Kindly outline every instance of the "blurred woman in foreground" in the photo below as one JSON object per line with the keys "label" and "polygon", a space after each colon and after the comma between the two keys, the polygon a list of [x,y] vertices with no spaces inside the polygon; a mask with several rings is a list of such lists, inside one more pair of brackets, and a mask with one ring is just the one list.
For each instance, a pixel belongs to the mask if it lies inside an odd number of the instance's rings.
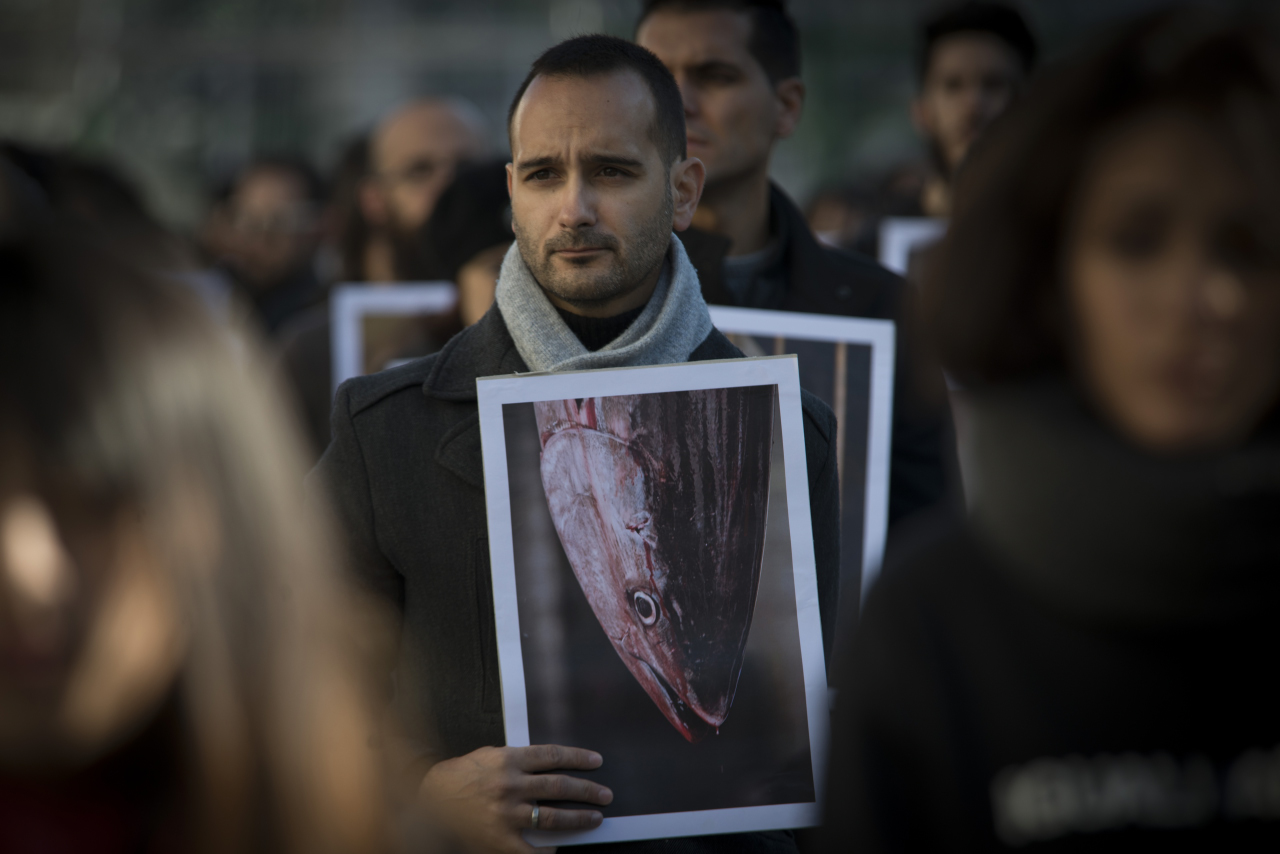
{"label": "blurred woman in foreground", "polygon": [[926,280],[935,336],[946,368],[966,386],[974,407],[972,520],[906,565],[890,568],[870,596],[842,680],[830,772],[826,831],[830,850],[1102,849],[1215,850],[1280,845],[1280,694],[1274,687],[1280,651],[1280,138],[1280,52],[1262,31],[1180,13],[1147,19],[1106,48],[1038,80],[975,152],[959,180],[953,223]]}
{"label": "blurred woman in foreground", "polygon": [[322,533],[301,505],[299,444],[284,427],[282,407],[249,346],[231,348],[182,289],[157,282],[69,227],[15,214],[14,184],[0,185],[0,851],[366,852],[380,850],[386,828],[364,706],[347,673],[342,627],[335,618]]}

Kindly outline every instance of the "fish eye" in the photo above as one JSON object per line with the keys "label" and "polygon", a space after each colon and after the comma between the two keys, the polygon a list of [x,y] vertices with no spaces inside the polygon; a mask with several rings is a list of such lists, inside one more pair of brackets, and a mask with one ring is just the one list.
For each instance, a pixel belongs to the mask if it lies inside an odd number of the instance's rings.
{"label": "fish eye", "polygon": [[660,613],[659,607],[654,598],[644,591],[637,590],[633,594],[633,605],[642,623],[647,626],[653,625],[657,620]]}

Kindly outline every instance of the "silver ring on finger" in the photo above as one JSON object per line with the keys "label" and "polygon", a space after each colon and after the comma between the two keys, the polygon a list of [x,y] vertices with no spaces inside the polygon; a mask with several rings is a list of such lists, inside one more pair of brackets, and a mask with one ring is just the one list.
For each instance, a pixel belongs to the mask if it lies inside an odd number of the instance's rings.
{"label": "silver ring on finger", "polygon": [[535,803],[532,808],[530,823],[533,830],[537,830],[539,827],[540,813],[540,807]]}

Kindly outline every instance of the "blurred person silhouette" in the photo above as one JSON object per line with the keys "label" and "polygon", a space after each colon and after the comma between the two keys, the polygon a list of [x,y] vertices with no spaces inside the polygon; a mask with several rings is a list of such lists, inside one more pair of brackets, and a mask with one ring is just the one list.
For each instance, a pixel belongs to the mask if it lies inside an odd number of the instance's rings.
{"label": "blurred person silhouette", "polygon": [[363,852],[385,850],[389,839],[380,763],[366,741],[374,727],[351,661],[359,634],[336,609],[337,578],[324,545],[328,529],[301,505],[302,458],[248,337],[235,347],[191,295],[135,268],[118,245],[31,207],[41,201],[11,174],[0,177],[0,851]]}
{"label": "blurred person silhouette", "polygon": [[925,141],[933,170],[917,199],[919,213],[928,216],[947,216],[950,210],[950,183],[973,143],[998,116],[1007,109],[1035,67],[1037,43],[1021,14],[1009,4],[971,1],[946,8],[928,20],[922,27],[917,63],[919,89],[911,105],[912,122]]}
{"label": "blurred person silhouette", "polygon": [[[288,381],[306,433],[310,441],[307,451],[310,464],[317,459],[329,440],[328,420],[333,388],[332,383],[330,301],[327,289],[323,300],[297,313],[282,324],[276,336],[281,370]],[[330,178],[330,198],[325,217],[325,233],[329,251],[336,255],[337,284],[362,282],[365,278],[364,268],[368,246],[373,238],[370,227],[363,214],[361,198],[369,172],[369,134],[361,133],[343,147]]]}
{"label": "blurred person silhouette", "polygon": [[[697,275],[674,232],[689,227],[705,174],[700,160],[687,156],[681,95],[671,74],[650,52],[622,39],[597,35],[563,41],[537,58],[511,103],[507,121],[513,158],[506,171],[516,241],[504,258],[492,307],[437,354],[339,386],[332,412],[333,440],[307,482],[310,490],[330,496],[349,544],[352,576],[399,611],[403,643],[377,673],[398,687],[393,702],[407,729],[403,765],[417,772],[423,796],[469,852],[532,852],[520,835],[523,829],[566,830],[599,826],[613,791],[573,772],[594,770],[610,760],[583,745],[505,746],[486,524],[476,378],[499,374],[592,369],[741,357],[742,353],[714,328],[701,294]],[[825,641],[830,644],[838,586],[838,492],[832,441],[834,418],[826,404],[804,391],[802,405],[818,591]],[[722,835],[630,843],[615,848],[629,852],[795,852],[789,832]],[[431,723],[439,746],[415,739],[412,727]]]}
{"label": "blurred person silhouette", "polygon": [[837,248],[852,249],[867,222],[876,212],[874,195],[861,185],[852,183],[836,183],[824,187],[812,196],[805,210],[805,218],[808,226],[820,243]]}
{"label": "blurred person silhouette", "polygon": [[137,258],[145,254],[145,263],[154,270],[169,273],[184,273],[196,269],[197,261],[192,250],[159,223],[150,212],[139,189],[114,165],[67,151],[39,148],[12,141],[2,141],[0,145],[0,156],[7,160],[11,168],[20,170],[39,190],[46,205],[66,217],[110,236],[111,241],[128,245],[127,251]]}
{"label": "blurred person silhouette", "polygon": [[[461,327],[477,322],[491,306],[502,260],[513,239],[504,161],[487,161],[458,165],[454,178],[441,194],[430,217],[416,237],[422,248],[415,251],[426,279],[452,281],[458,286],[457,310],[443,315],[366,317],[364,323],[364,364],[378,366],[438,351]],[[296,389],[316,460],[330,440],[330,417],[333,398],[332,325],[327,304],[306,312],[280,334],[282,366]]]}
{"label": "blurred person silhouette", "polygon": [[274,154],[254,159],[234,176],[210,212],[203,235],[206,250],[215,262],[226,269],[269,336],[277,332],[287,320],[323,298],[323,289],[315,267],[322,234],[321,214],[325,201],[324,181],[304,159]]}
{"label": "blurred person silhouette", "polygon": [[[901,279],[866,256],[822,245],[810,230],[801,211],[769,178],[769,164],[774,145],[792,134],[800,120],[805,96],[798,31],[782,0],[646,0],[637,26],[635,42],[653,51],[676,77],[684,103],[690,155],[704,161],[707,184],[690,229],[679,235],[698,273],[705,299],[711,304],[894,320],[899,324],[890,475],[889,515],[891,527],[921,511],[943,504],[949,492],[950,439],[940,378],[916,360],[909,330],[904,328],[907,292]],[[853,606],[859,585],[846,583],[845,590]]]}
{"label": "blurred person silhouette", "polygon": [[951,230],[926,268],[928,315],[943,362],[968,389],[972,400],[975,480],[971,519],[884,576],[870,596],[840,683],[826,813],[828,851],[1003,850],[1275,850],[1280,843],[1280,702],[1271,677],[1280,648],[1280,383],[1280,85],[1275,34],[1255,22],[1184,11],[1144,18],[1105,44],[1050,71],[977,143],[957,181]]}
{"label": "blurred person silhouette", "polygon": [[369,133],[361,133],[347,143],[343,148],[330,180],[330,201],[328,211],[328,236],[332,247],[338,257],[338,279],[342,282],[366,281],[365,266],[371,231],[363,212],[361,199],[364,185],[369,176],[369,157],[370,137]]}
{"label": "blurred person silhouette", "polygon": [[464,327],[477,323],[492,305],[503,258],[514,239],[511,223],[511,204],[507,188],[505,161],[497,160],[461,166],[454,180],[441,195],[422,233],[422,240],[439,278],[457,283],[459,317]]}
{"label": "blurred person silhouette", "polygon": [[429,278],[429,271],[424,270],[418,234],[428,219],[439,196],[449,184],[459,163],[484,157],[490,150],[487,125],[477,107],[462,98],[424,98],[407,104],[383,119],[372,133],[369,150],[369,174],[360,191],[360,207],[370,232],[364,250],[360,280],[375,282],[413,281]]}

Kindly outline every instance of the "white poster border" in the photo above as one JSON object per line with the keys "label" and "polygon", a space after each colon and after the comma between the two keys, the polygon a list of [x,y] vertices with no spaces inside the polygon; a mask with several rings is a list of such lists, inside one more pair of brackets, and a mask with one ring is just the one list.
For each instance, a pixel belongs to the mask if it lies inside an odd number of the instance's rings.
{"label": "white poster border", "polygon": [[901,276],[906,276],[911,253],[918,247],[940,240],[947,229],[947,220],[943,218],[929,217],[887,217],[880,223],[879,240],[879,260],[882,265]]}
{"label": "white poster border", "polygon": [[558,373],[535,373],[479,378],[477,385],[499,663],[506,741],[509,746],[529,745],[528,711],[519,622],[503,405],[583,397],[654,393],[776,384],[778,390],[794,580],[815,802],[608,818],[596,829],[555,833],[526,831],[526,839],[533,845],[567,845],[811,826],[820,822],[829,722],[827,683],[813,545],[797,356],[788,355]]}
{"label": "white poster border", "polygon": [[366,315],[394,315],[407,316],[443,313],[452,310],[457,302],[457,289],[453,283],[445,281],[418,283],[361,283],[336,285],[332,290],[330,301],[332,373],[333,391],[346,380],[363,374],[362,355],[364,346],[362,321]]}

